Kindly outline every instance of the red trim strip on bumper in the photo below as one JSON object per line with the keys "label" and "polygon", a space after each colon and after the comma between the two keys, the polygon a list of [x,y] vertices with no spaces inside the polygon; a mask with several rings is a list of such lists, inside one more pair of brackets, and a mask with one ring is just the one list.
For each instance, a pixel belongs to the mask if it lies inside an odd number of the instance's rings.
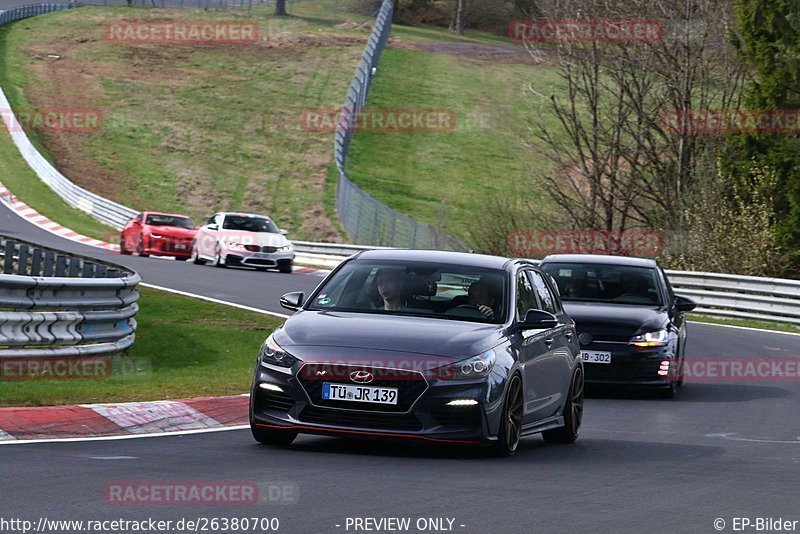
{"label": "red trim strip on bumper", "polygon": [[304,429],[311,430],[318,432],[331,433],[354,434],[359,435],[385,437],[397,437],[402,438],[424,440],[442,443],[453,443],[473,445],[479,445],[480,441],[463,440],[447,439],[413,435],[379,432],[368,432],[352,430],[345,430],[321,428],[302,425],[291,425],[285,426],[262,424],[264,423],[256,423],[256,426],[273,429],[286,430],[300,430]]}

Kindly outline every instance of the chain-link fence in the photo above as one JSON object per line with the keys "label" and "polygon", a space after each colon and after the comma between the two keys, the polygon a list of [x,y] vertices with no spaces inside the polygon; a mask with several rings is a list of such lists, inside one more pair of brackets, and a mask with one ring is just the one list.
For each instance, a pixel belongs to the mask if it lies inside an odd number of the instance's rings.
{"label": "chain-link fence", "polygon": [[345,229],[356,243],[405,248],[465,250],[464,246],[456,239],[391,208],[365,192],[351,181],[347,175],[345,165],[356,122],[365,102],[382,53],[390,35],[393,10],[393,0],[384,0],[379,12],[368,43],[350,86],[337,125],[334,149],[334,156],[339,175],[337,195],[337,210]]}

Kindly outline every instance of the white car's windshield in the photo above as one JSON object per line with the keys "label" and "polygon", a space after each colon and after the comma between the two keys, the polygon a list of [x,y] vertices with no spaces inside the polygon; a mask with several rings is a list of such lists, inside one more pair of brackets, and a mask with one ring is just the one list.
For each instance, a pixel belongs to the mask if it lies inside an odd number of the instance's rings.
{"label": "white car's windshield", "polygon": [[258,217],[238,215],[226,215],[223,224],[223,230],[231,230],[252,232],[265,233],[279,233],[277,226],[270,220],[262,217]]}

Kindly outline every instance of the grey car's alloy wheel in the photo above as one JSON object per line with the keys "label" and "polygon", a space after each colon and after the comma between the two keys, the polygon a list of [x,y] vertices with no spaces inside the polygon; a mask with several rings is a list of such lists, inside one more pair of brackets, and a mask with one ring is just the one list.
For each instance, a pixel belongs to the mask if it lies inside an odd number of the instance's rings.
{"label": "grey car's alloy wheel", "polygon": [[564,409],[564,426],[559,428],[546,431],[542,433],[543,439],[549,443],[574,443],[579,436],[582,420],[584,401],[584,380],[582,368],[578,367],[573,375],[567,400]]}
{"label": "grey car's alloy wheel", "polygon": [[520,442],[523,410],[523,396],[521,380],[518,374],[514,374],[509,383],[503,409],[503,414],[497,441],[493,447],[493,452],[496,456],[503,457],[507,457],[513,455],[516,451]]}

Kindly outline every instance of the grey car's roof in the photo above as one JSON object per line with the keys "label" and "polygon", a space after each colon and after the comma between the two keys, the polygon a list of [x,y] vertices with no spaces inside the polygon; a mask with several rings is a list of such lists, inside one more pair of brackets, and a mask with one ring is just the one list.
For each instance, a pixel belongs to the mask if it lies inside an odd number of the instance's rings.
{"label": "grey car's roof", "polygon": [[606,255],[572,254],[556,254],[545,257],[542,263],[577,263],[600,264],[653,268],[657,267],[656,261],[652,259],[641,258],[622,256]]}
{"label": "grey car's roof", "polygon": [[383,250],[371,250],[363,252],[358,256],[358,260],[372,260],[379,261],[384,260],[434,262],[432,263],[454,264],[475,267],[498,269],[503,269],[511,260],[503,257],[460,252],[398,249],[387,249]]}

